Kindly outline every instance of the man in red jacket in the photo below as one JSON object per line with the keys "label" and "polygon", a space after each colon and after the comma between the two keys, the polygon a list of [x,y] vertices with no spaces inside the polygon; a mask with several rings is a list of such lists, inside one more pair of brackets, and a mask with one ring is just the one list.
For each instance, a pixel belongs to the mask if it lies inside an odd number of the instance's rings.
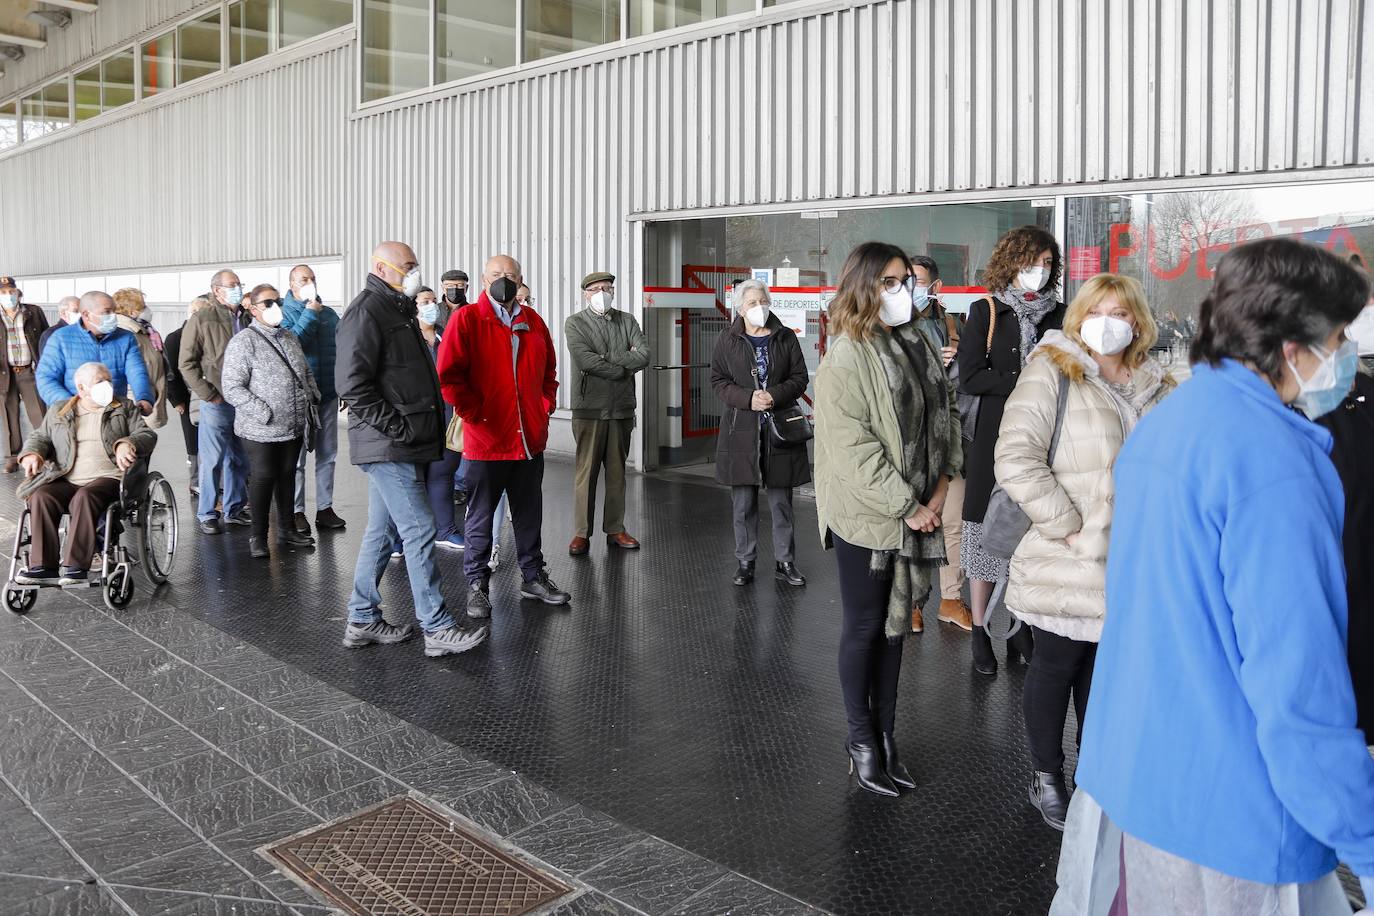
{"label": "man in red jacket", "polygon": [[515,296],[523,280],[520,264],[508,256],[499,255],[487,260],[482,277],[484,290],[474,303],[452,314],[444,332],[438,357],[438,371],[444,397],[462,420],[463,453],[467,463],[466,479],[470,492],[465,527],[465,573],[469,588],[467,614],[474,619],[488,618],[491,613],[488,586],[492,517],[503,493],[507,496],[514,526],[516,546],[523,579],[520,596],[554,605],[565,605],[571,598],[547,576],[541,547],[543,455],[548,439],[549,418],[556,406],[556,352],[546,324],[531,308],[519,305]]}

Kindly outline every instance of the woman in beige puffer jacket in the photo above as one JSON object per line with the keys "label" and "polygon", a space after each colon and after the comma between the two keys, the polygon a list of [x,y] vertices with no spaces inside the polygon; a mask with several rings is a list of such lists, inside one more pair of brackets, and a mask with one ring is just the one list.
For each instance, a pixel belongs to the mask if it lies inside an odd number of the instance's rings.
{"label": "woman in beige puffer jacket", "polygon": [[[1129,278],[1104,273],[1087,282],[1068,308],[1063,329],[1043,336],[1006,405],[995,453],[995,477],[1032,523],[1012,557],[1005,605],[1033,631],[1035,649],[1023,690],[1024,715],[1035,774],[1030,797],[1050,825],[1062,830],[1069,797],[1064,786],[1062,736],[1069,698],[1072,693],[1081,734],[1095,654],[1105,616],[1105,575],[1113,506],[1113,465],[1126,437],[1139,419],[1174,387],[1174,382],[1149,352],[1158,335],[1139,283]],[[1062,377],[1069,383],[1057,454],[1049,456]]]}

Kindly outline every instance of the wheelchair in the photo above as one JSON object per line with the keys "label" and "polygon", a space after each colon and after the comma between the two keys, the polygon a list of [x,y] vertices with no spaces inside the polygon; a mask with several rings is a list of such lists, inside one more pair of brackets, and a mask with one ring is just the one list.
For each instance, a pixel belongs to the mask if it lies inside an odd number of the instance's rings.
{"label": "wheelchair", "polygon": [[[147,459],[139,459],[125,474],[120,484],[119,496],[107,509],[98,527],[97,540],[100,546],[99,568],[90,570],[88,583],[66,587],[72,589],[100,587],[105,604],[114,612],[126,608],[134,596],[133,570],[137,568],[152,590],[162,585],[171,574],[178,540],[178,517],[174,488],[162,474],[148,471]],[[4,586],[4,607],[16,614],[26,614],[35,606],[40,589],[63,587],[56,583],[36,585],[20,584],[15,581],[16,575],[30,566],[30,511],[27,506],[22,511],[14,541],[8,578]],[[65,516],[60,530],[65,541]]]}

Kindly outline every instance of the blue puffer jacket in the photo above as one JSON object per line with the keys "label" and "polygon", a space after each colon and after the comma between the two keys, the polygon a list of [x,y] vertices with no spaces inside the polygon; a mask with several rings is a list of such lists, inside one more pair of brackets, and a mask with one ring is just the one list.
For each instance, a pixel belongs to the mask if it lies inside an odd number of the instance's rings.
{"label": "blue puffer jacket", "polygon": [[128,330],[118,329],[98,339],[79,322],[55,331],[44,348],[36,373],[40,397],[48,404],[55,404],[76,396],[75,373],[80,366],[89,362],[100,362],[110,370],[116,399],[124,397],[131,387],[133,400],[155,403],[157,399],[135,337]]}
{"label": "blue puffer jacket", "polygon": [[339,316],[331,307],[324,306],[317,312],[309,309],[288,290],[283,299],[283,320],[280,327],[293,332],[300,341],[309,368],[319,387],[322,400],[327,401],[337,397],[334,379],[336,359],[336,339]]}

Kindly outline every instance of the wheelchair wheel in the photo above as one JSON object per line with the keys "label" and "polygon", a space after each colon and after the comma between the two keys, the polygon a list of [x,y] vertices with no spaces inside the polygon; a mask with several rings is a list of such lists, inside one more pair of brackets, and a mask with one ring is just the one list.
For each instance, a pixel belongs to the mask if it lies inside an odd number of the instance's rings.
{"label": "wheelchair wheel", "polygon": [[128,566],[118,566],[110,574],[102,587],[102,592],[105,603],[111,610],[118,611],[126,608],[132,599],[134,590],[131,572]]}
{"label": "wheelchair wheel", "polygon": [[178,538],[177,506],[173,486],[160,474],[155,472],[148,475],[145,497],[139,511],[138,528],[134,537],[139,565],[149,584],[155,588],[165,582],[171,574]]}
{"label": "wheelchair wheel", "polygon": [[6,588],[4,596],[5,606],[14,614],[26,614],[35,606],[38,593],[38,589]]}

